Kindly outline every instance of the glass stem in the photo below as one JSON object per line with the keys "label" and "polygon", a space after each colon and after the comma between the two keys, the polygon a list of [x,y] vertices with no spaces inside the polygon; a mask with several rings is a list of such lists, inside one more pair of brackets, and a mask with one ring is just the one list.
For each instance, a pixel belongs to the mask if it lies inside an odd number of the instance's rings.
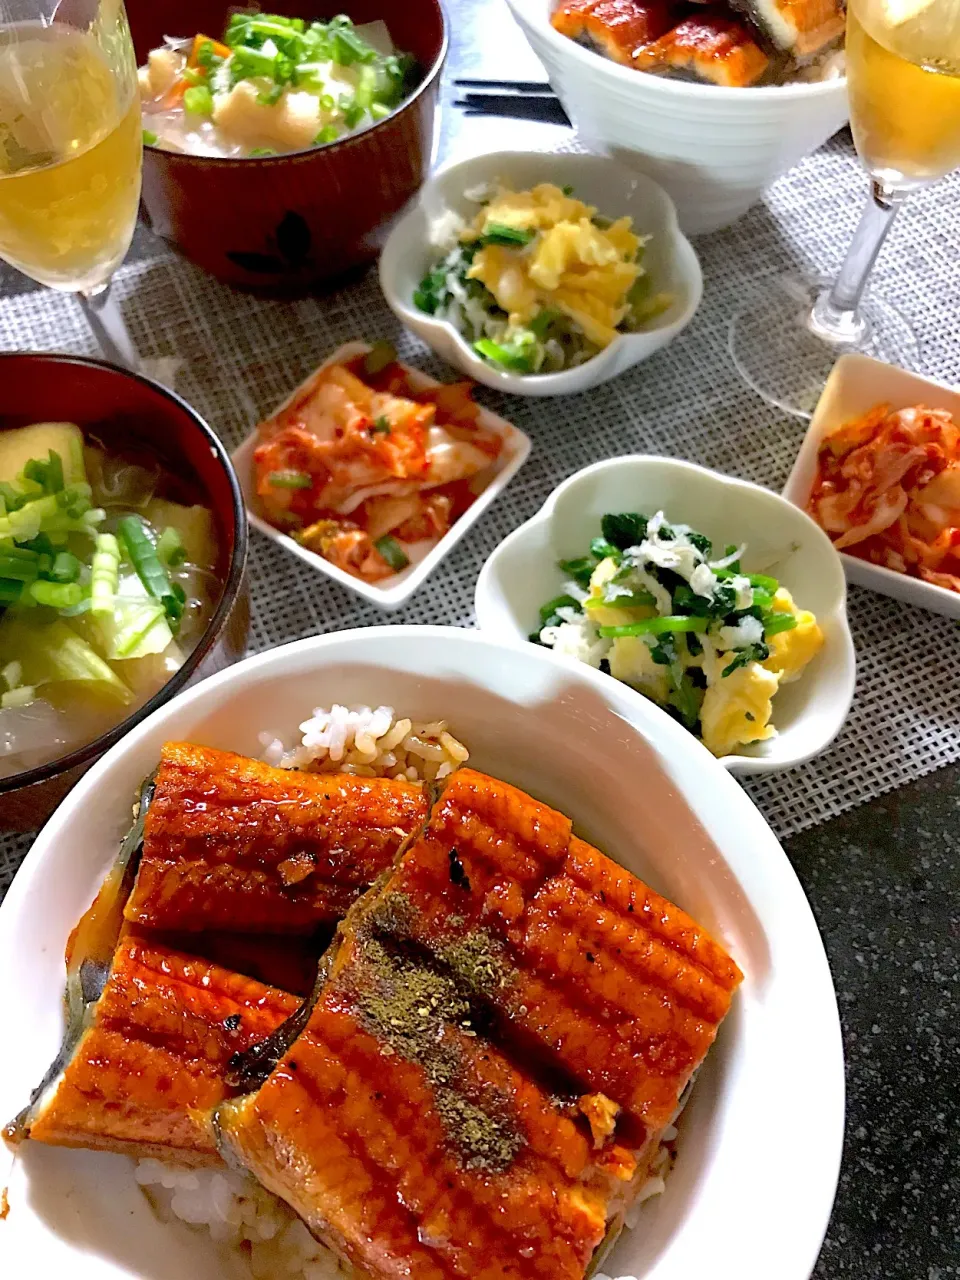
{"label": "glass stem", "polygon": [[136,372],[140,366],[139,357],[131,339],[118,304],[111,290],[111,281],[91,289],[83,291],[78,295],[87,320],[105,359]]}
{"label": "glass stem", "polygon": [[870,197],[832,288],[823,291],[815,303],[810,319],[810,327],[822,339],[840,345],[859,344],[869,333],[870,325],[859,309],[872,270],[895,217],[906,196],[906,191],[889,187],[877,179],[872,179]]}

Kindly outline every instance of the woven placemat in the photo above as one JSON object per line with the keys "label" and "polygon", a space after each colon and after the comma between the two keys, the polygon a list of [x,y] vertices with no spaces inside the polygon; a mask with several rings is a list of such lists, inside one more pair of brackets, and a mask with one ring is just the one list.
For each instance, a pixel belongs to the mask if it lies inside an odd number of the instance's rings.
{"label": "woven placemat", "polygon": [[[853,230],[867,186],[847,140],[841,136],[777,183],[764,201],[734,227],[698,241],[707,286],[703,306],[682,338],[642,366],[587,395],[556,400],[508,399],[482,391],[481,398],[527,431],[535,442],[531,458],[499,501],[403,611],[388,616],[303,566],[257,534],[252,536],[253,652],[313,633],[393,621],[470,626],[476,573],[499,540],[535,511],[558,482],[593,460],[630,452],[664,452],[778,489],[785,481],[805,427],[770,410],[738,381],[727,352],[727,328],[732,311],[785,269],[834,271]],[[136,346],[207,419],[231,447],[335,346],[352,337],[390,337],[405,358],[447,378],[450,373],[397,324],[381,298],[375,275],[327,296],[293,303],[263,301],[225,289],[166,251],[122,268],[116,286]],[[780,836],[789,835],[960,757],[960,631],[947,620],[854,587],[849,606],[859,661],[857,692],[849,722],[833,748],[811,764],[746,784],[747,789]],[[877,273],[876,285],[911,314],[925,342],[927,372],[947,380],[960,378],[960,347],[951,310],[960,209],[960,178],[917,196],[894,230]],[[0,299],[0,349],[60,350],[97,354],[75,302],[53,292],[32,290]],[[5,887],[30,842],[22,837],[0,837],[0,892]]]}

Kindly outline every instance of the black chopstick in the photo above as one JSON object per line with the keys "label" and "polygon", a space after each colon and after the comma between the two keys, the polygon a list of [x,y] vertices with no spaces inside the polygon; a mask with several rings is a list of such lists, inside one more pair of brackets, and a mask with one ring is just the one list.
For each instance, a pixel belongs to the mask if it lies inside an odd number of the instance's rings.
{"label": "black chopstick", "polygon": [[475,78],[460,78],[454,80],[454,86],[464,88],[513,90],[518,93],[544,94],[554,96],[551,87],[548,82],[516,80],[506,80]]}
{"label": "black chopstick", "polygon": [[497,116],[532,120],[569,126],[571,122],[560,102],[554,97],[543,95],[487,94],[468,93],[463,99],[456,100],[454,105],[464,109],[467,116]]}

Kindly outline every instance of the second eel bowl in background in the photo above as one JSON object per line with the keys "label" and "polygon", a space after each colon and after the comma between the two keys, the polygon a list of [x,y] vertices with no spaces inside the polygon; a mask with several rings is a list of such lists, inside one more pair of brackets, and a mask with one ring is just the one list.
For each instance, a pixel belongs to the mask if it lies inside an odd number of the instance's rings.
{"label": "second eel bowl in background", "polygon": [[[334,142],[286,154],[235,159],[178,153],[146,145],[144,152],[142,205],[152,230],[192,262],[229,284],[275,294],[301,295],[316,284],[377,257],[392,221],[425,179],[432,160],[439,79],[448,43],[440,0],[408,0],[394,6],[382,0],[293,0],[275,7],[285,16],[324,21],[343,11],[358,25],[386,19],[395,45],[415,57],[423,77],[410,96],[383,120]],[[139,64],[169,36],[192,37],[197,31],[218,39],[236,7],[221,0],[128,0],[126,6]]]}
{"label": "second eel bowl in background", "polygon": [[[29,830],[39,826],[92,763],[137,724],[189,684],[234,663],[245,651],[249,622],[249,604],[245,575],[248,532],[241,492],[229,458],[215,433],[186,402],[156,382],[99,361],[64,355],[32,354],[0,354],[0,432],[36,423],[77,424],[89,443],[156,468],[169,482],[158,492],[168,510],[176,502],[195,503],[210,510],[217,553],[210,574],[209,617],[199,624],[180,666],[168,677],[141,670],[131,686],[136,696],[98,727],[96,737],[71,736],[70,709],[64,705],[64,686],[55,682],[76,673],[57,669],[43,674],[54,679],[54,704],[64,724],[55,726],[56,740],[68,743],[59,753],[30,749],[31,766],[0,774],[0,830]],[[11,734],[0,734],[2,751],[12,751]],[[113,663],[115,673],[124,664]]]}

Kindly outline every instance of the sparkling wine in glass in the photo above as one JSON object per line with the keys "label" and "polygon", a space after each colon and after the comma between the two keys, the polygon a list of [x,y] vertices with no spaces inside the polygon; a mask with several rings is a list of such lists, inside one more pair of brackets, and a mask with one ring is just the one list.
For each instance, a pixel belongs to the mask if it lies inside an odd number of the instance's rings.
{"label": "sparkling wine in glass", "polygon": [[128,364],[137,362],[131,343],[107,292],[111,278],[129,248],[137,217],[142,163],[142,133],[134,54],[122,0],[0,0],[0,257],[38,282],[79,296],[105,353]]}
{"label": "sparkling wine in glass", "polygon": [[896,214],[911,191],[930,185],[960,165],[960,0],[848,0],[846,52],[851,125],[856,148],[871,180],[870,198],[837,278],[829,287],[785,276],[758,305],[747,306],[734,317],[730,333],[730,350],[740,375],[771,404],[802,416],[810,415],[834,360],[844,351],[859,351],[910,369],[921,366],[920,344],[908,319],[884,299],[865,295],[870,273]]}

